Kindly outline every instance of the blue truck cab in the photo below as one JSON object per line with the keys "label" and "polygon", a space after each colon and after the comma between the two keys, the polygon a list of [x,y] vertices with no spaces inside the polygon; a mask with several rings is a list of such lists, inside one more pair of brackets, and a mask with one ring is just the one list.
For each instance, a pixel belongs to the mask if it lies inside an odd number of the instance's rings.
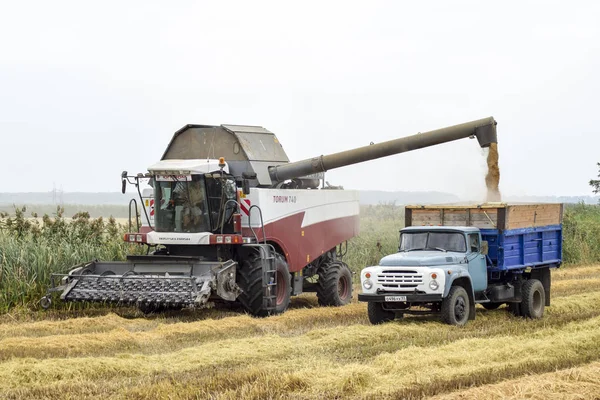
{"label": "blue truck cab", "polygon": [[562,217],[563,209],[561,204],[521,204],[488,203],[481,205],[407,206],[405,210],[406,227],[400,231],[400,240],[398,252],[382,258],[377,266],[366,267],[361,272],[361,292],[358,300],[367,302],[370,321],[375,324],[392,320],[405,314],[439,313],[444,322],[454,325],[463,325],[475,317],[475,304],[480,303],[485,309],[495,309],[506,303],[514,315],[532,318],[542,318],[545,306],[550,306],[551,269],[560,267],[562,258]]}

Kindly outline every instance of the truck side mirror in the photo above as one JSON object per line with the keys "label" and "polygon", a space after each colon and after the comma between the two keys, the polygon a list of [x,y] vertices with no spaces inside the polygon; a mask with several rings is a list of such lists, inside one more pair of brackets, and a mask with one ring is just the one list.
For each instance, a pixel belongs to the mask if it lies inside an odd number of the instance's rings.
{"label": "truck side mirror", "polygon": [[246,195],[250,194],[250,184],[248,179],[243,179],[242,184],[242,189],[244,194]]}
{"label": "truck side mirror", "polygon": [[488,242],[486,241],[482,241],[481,244],[481,251],[480,249],[481,254],[487,256],[489,251]]}

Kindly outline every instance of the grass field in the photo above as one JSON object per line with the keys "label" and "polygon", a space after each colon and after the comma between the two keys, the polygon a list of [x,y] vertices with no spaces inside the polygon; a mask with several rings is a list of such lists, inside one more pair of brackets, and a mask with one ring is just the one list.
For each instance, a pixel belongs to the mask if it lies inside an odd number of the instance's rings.
{"label": "grass field", "polygon": [[[600,262],[600,210],[596,207],[577,206],[566,210],[564,255],[568,263],[553,274],[553,303],[542,320],[526,320],[511,316],[503,307],[494,311],[477,308],[477,319],[461,329],[440,323],[436,317],[410,317],[380,326],[369,325],[365,304],[356,302],[341,308],[318,308],[315,295],[307,294],[293,299],[291,307],[284,315],[260,319],[241,314],[238,310],[216,309],[162,313],[145,317],[135,308],[93,308],[61,304],[46,312],[40,311],[36,301],[46,286],[49,273],[93,258],[120,259],[133,250],[120,241],[122,230],[116,222],[91,220],[84,215],[42,221],[43,225],[28,225],[23,216],[1,227],[0,244],[0,399],[75,399],[98,398],[133,399],[330,399],[355,398],[390,399],[434,397],[439,398],[551,398],[600,399]],[[400,207],[382,205],[362,208],[361,235],[353,240],[346,260],[354,270],[376,263],[381,256],[396,250],[398,229],[404,224]]]}
{"label": "grass field", "polygon": [[319,308],[313,295],[304,295],[293,300],[292,309],[280,316],[258,319],[227,310],[212,310],[156,315],[146,319],[134,309],[33,312],[17,311],[0,316],[0,399],[49,398],[73,399],[90,398],[255,399],[278,398],[306,399],[365,398],[419,398],[430,396],[456,398],[503,397],[563,398],[594,399],[600,394],[600,308],[596,307],[600,300],[600,265],[567,267],[554,273],[555,284],[553,303],[542,320],[526,320],[514,317],[503,309],[488,311],[478,307],[476,319],[462,329],[441,324],[433,317],[413,317],[380,326],[372,326],[367,321],[365,304],[355,302],[342,308]]}

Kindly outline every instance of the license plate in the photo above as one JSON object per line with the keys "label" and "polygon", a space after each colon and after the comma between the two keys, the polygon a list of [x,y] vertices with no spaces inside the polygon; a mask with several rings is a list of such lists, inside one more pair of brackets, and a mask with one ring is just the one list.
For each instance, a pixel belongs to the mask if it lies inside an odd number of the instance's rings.
{"label": "license plate", "polygon": [[407,300],[406,296],[385,296],[385,301],[388,302],[404,302]]}

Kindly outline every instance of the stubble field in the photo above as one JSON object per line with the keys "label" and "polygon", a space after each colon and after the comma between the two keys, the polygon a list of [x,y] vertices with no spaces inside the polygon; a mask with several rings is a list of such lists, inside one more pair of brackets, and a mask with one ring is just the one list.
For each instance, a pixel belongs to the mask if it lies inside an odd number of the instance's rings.
{"label": "stubble field", "polygon": [[[600,211],[594,207],[568,211],[565,222],[565,257],[571,263],[554,272],[552,305],[542,320],[526,320],[511,316],[503,307],[494,311],[477,308],[477,319],[460,328],[444,325],[434,317],[410,317],[380,326],[369,325],[365,304],[356,302],[341,308],[318,308],[315,295],[307,294],[293,299],[291,309],[281,316],[257,319],[226,308],[156,314],[146,317],[134,308],[105,308],[57,305],[49,311],[40,311],[36,302],[46,282],[48,272],[73,265],[79,258],[120,258],[130,250],[111,238],[111,225],[104,226],[104,236],[88,241],[93,222],[80,220],[70,227],[55,221],[37,232],[23,227],[0,235],[0,256],[3,265],[0,284],[0,399],[75,399],[100,398],[117,399],[344,399],[443,398],[539,398],[600,399],[600,268],[597,249]],[[391,205],[362,209],[362,235],[352,241],[347,261],[356,271],[397,247],[397,229],[402,226],[401,210]]]}
{"label": "stubble field", "polygon": [[476,320],[461,328],[444,325],[432,317],[410,317],[380,326],[370,326],[364,304],[356,303],[340,308],[319,308],[313,295],[304,295],[294,300],[292,309],[280,316],[258,319],[227,310],[210,310],[173,314],[159,314],[146,319],[134,309],[108,310],[102,309],[4,314],[0,319],[0,399],[49,398],[74,399],[90,398],[253,399],[282,398],[304,399],[363,398],[419,398],[427,396],[442,398],[513,397],[595,399],[600,395],[600,307],[600,265],[568,267],[555,272],[553,305],[542,320],[526,320],[512,316],[502,308],[491,312],[478,307]]}

